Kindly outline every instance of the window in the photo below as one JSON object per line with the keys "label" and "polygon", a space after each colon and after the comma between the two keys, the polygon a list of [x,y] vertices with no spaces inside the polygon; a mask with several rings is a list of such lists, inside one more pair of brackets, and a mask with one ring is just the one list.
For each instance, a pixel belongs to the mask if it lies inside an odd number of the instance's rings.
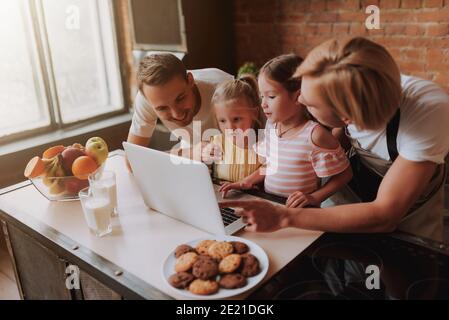
{"label": "window", "polygon": [[111,115],[124,110],[113,15],[111,0],[2,0],[0,14],[0,41],[2,49],[0,53],[0,139],[34,133],[37,131],[57,129],[96,117]]}

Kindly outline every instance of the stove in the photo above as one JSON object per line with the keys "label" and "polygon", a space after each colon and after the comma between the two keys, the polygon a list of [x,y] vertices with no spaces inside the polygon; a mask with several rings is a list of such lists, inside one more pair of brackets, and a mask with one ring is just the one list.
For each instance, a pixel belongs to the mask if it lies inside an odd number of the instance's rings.
{"label": "stove", "polygon": [[449,300],[449,248],[441,244],[427,241],[403,234],[383,235],[350,235],[324,234],[310,246],[247,298],[249,299],[300,300],[404,300],[442,299]]}

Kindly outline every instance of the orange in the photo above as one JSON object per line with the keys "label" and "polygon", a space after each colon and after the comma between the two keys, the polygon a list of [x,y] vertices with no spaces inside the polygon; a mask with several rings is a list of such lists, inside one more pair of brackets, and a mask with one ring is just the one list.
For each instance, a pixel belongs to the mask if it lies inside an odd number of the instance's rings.
{"label": "orange", "polygon": [[42,158],[46,159],[50,159],[59,154],[63,152],[65,148],[63,145],[58,145],[56,146],[51,147],[44,151]]}
{"label": "orange", "polygon": [[72,165],[72,169],[73,175],[77,178],[81,180],[85,180],[88,179],[88,175],[94,172],[98,167],[96,161],[92,158],[88,156],[82,156],[75,159],[75,160]]}
{"label": "orange", "polygon": [[38,156],[34,156],[28,163],[24,171],[25,178],[26,177],[31,179],[40,175],[44,172],[45,168],[45,163]]}

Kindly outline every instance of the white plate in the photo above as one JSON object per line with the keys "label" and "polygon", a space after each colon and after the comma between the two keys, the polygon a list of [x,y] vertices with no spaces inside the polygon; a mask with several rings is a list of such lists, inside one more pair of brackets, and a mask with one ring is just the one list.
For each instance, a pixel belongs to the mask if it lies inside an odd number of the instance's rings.
{"label": "white plate", "polygon": [[203,240],[232,241],[238,241],[247,244],[250,250],[249,253],[253,254],[259,261],[260,267],[260,271],[256,276],[247,278],[248,284],[242,288],[234,289],[228,289],[220,288],[217,293],[210,295],[196,295],[185,289],[176,289],[169,284],[168,279],[171,275],[175,273],[174,268],[176,259],[174,253],[174,249],[167,257],[162,266],[162,275],[167,285],[173,290],[179,294],[191,299],[221,299],[226,298],[240,294],[252,288],[262,281],[268,271],[269,263],[267,255],[263,249],[253,242],[243,238],[231,236],[211,236],[201,238],[185,243],[195,248],[198,243]]}

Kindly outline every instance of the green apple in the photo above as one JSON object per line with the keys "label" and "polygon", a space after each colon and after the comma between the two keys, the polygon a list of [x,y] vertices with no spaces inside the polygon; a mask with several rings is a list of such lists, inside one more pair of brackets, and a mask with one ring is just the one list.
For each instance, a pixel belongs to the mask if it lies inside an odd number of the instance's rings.
{"label": "green apple", "polygon": [[106,143],[102,138],[98,137],[92,137],[86,142],[85,149],[85,153],[96,161],[99,166],[106,161],[106,160],[108,156],[108,147]]}

